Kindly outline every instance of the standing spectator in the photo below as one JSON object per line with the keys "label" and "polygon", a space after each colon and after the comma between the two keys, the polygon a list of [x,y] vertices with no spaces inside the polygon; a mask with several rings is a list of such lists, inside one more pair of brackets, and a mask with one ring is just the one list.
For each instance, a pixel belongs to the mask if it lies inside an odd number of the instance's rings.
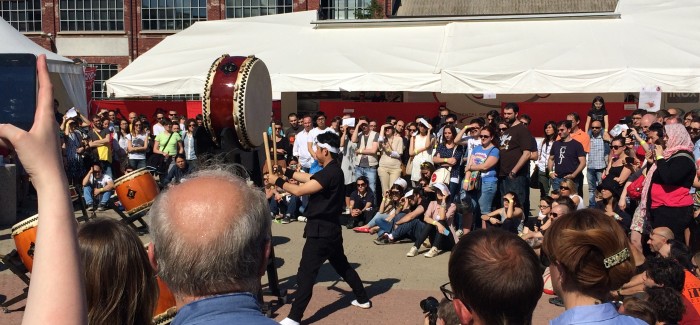
{"label": "standing spectator", "polygon": [[700,116],[693,118],[691,122],[687,128],[692,141],[694,144],[693,152],[695,160],[697,165],[698,160],[700,160]]}
{"label": "standing spectator", "polygon": [[208,129],[204,126],[203,122],[203,118],[201,114],[198,114],[195,119],[197,125],[194,132],[195,143],[196,145],[195,150],[196,154],[198,154],[200,159],[209,154],[212,154],[216,146],[216,137],[210,133]]}
{"label": "standing spectator", "polygon": [[174,164],[173,158],[179,153],[183,153],[181,138],[178,132],[172,132],[172,124],[170,120],[164,117],[161,122],[164,127],[164,131],[156,137],[154,143],[153,154],[159,154],[164,156],[166,162],[170,162],[168,169]]}
{"label": "standing spectator", "polygon": [[136,112],[130,112],[128,115],[128,121],[131,126],[136,120],[138,116]]}
{"label": "standing spectator", "polygon": [[478,146],[483,144],[479,138],[480,132],[485,125],[483,118],[476,118],[471,120],[470,120],[469,124],[464,126],[456,136],[455,138],[455,142],[461,145],[466,146],[466,151],[464,157],[465,163],[467,158],[471,155],[473,149]]}
{"label": "standing spectator", "polygon": [[373,204],[376,200],[374,192],[368,188],[369,183],[367,177],[363,176],[357,177],[356,186],[356,190],[351,193],[350,198],[350,205],[348,206],[349,212],[349,219],[346,227],[350,229],[367,224],[374,214],[375,209]]}
{"label": "standing spectator", "polygon": [[408,160],[409,156],[408,150],[410,143],[410,139],[409,141],[410,136],[406,136],[406,123],[402,120],[398,120],[395,126],[395,130],[394,131],[395,135],[402,139],[402,146],[404,149],[401,154],[400,161],[401,159],[401,172],[402,172],[401,176],[405,176],[406,164]]}
{"label": "standing spectator", "polygon": [[118,123],[116,117],[116,110],[108,110],[107,113],[107,117],[108,117],[110,121],[109,126],[109,130],[114,133],[118,133],[119,124]]}
{"label": "standing spectator", "polygon": [[500,113],[499,111],[495,110],[490,110],[486,115],[486,125],[490,125],[495,128],[497,129],[498,127],[498,119],[501,118]]}
{"label": "standing spectator", "polygon": [[451,113],[447,115],[447,116],[444,120],[444,122],[441,127],[436,133],[437,142],[439,143],[443,141],[443,134],[444,128],[448,126],[452,126],[456,128],[455,125],[457,118],[458,117],[454,114]]}
{"label": "standing spectator", "polygon": [[366,117],[360,117],[352,135],[351,141],[358,144],[355,157],[355,173],[356,177],[364,176],[367,177],[369,183],[370,189],[376,189],[376,184],[378,161],[377,157],[378,147],[378,142],[379,134],[371,130]]}
{"label": "standing spectator", "polygon": [[[570,136],[581,144],[586,155],[590,152],[590,139],[588,133],[583,131],[579,126],[580,122],[580,118],[577,112],[573,112],[568,114],[566,119],[570,121],[572,126],[570,133]],[[577,190],[579,193],[583,193],[583,173],[577,174],[577,179],[574,180],[577,185]]]}
{"label": "standing spectator", "polygon": [[412,133],[409,145],[409,155],[413,157],[411,175],[410,179],[415,183],[420,179],[420,167],[423,162],[432,162],[432,152],[434,140],[430,131],[433,128],[426,122],[417,122],[418,134]]}
{"label": "standing spectator", "polygon": [[683,123],[686,128],[688,128],[690,125],[693,119],[698,116],[698,113],[695,111],[697,110],[691,110],[693,111],[686,112],[683,117]]}
{"label": "standing spectator", "polygon": [[603,172],[606,168],[607,156],[610,151],[609,144],[610,138],[607,132],[603,131],[603,126],[601,120],[594,120],[586,125],[591,127],[588,132],[590,137],[590,152],[587,159],[587,177],[589,197],[589,207],[595,207],[595,188],[601,183]]}
{"label": "standing spectator", "polygon": [[80,183],[80,180],[84,174],[82,154],[83,154],[85,150],[82,134],[76,129],[77,123],[74,119],[64,119],[64,132],[62,148],[63,146],[66,161],[65,166],[68,179],[70,184],[75,186]]}
{"label": "standing spectator", "polygon": [[290,125],[290,126],[286,131],[285,129],[285,134],[287,137],[294,136],[303,130],[304,128],[300,123],[298,115],[295,113],[290,113],[288,116],[288,121]]}
{"label": "standing spectator", "polygon": [[509,192],[514,192],[519,199],[524,201],[518,202],[522,206],[529,190],[529,171],[527,167],[530,157],[532,140],[532,136],[528,129],[518,121],[519,106],[514,103],[507,103],[503,111],[503,116],[506,122],[511,124],[510,128],[504,130],[500,138],[500,161],[499,178],[501,193],[504,195]]}
{"label": "standing spectator", "polygon": [[[357,143],[352,142],[351,139],[355,129],[347,125],[342,125],[341,128],[340,140],[341,160],[341,169],[343,170],[344,178],[344,182],[346,190],[345,197],[345,205],[347,208],[350,204],[350,195],[354,190],[354,185],[357,178],[355,174],[355,167],[354,160]],[[346,209],[343,214],[349,214],[350,212]],[[350,118],[348,115],[343,118]]]}
{"label": "standing spectator", "polygon": [[535,162],[538,169],[538,185],[540,192],[540,198],[542,198],[549,195],[551,187],[548,166],[548,162],[552,146],[556,140],[557,136],[557,127],[555,121],[549,121],[544,124],[544,137],[539,146],[538,160]]}
{"label": "standing spectator", "polygon": [[120,171],[114,176],[121,176],[123,172],[128,164],[128,157],[127,153],[128,141],[128,136],[130,131],[128,122],[121,118],[118,122],[118,126],[113,133],[112,137],[114,138],[113,145],[113,166]]}
{"label": "standing spectator", "polygon": [[132,126],[132,132],[127,137],[127,148],[129,164],[132,167],[138,169],[146,167],[146,153],[150,144],[150,138],[145,128],[143,128],[143,122],[136,119]]}
{"label": "standing spectator", "polygon": [[693,220],[692,208],[693,200],[689,194],[696,172],[694,160],[692,156],[693,145],[689,136],[682,124],[665,125],[667,142],[665,150],[659,145],[655,146],[653,154],[655,161],[647,173],[642,192],[640,216],[647,216],[652,228],[667,227],[673,231],[675,238],[685,238],[685,231]]}
{"label": "standing spectator", "polygon": [[555,142],[552,146],[552,148],[548,163],[549,173],[552,180],[552,189],[559,190],[560,183],[565,179],[570,179],[577,185],[575,180],[582,180],[581,173],[586,165],[586,155],[581,144],[576,140],[571,137],[572,125],[569,120],[565,120],[558,123],[558,129],[560,140]]}
{"label": "standing spectator", "polygon": [[450,193],[459,193],[459,180],[460,168],[464,154],[464,147],[456,144],[455,141],[456,130],[454,126],[447,123],[443,129],[442,140],[438,145],[436,149],[435,155],[432,159],[433,163],[440,168],[445,168],[450,170],[449,183],[445,184],[449,186]]}
{"label": "standing spectator", "polygon": [[166,130],[165,129],[165,128],[161,121],[165,118],[165,115],[162,108],[158,108],[155,115],[155,122],[152,127],[152,133],[154,137],[156,137]]}
{"label": "standing spectator", "polygon": [[99,162],[103,168],[105,173],[111,177],[112,173],[111,163],[112,163],[112,134],[109,130],[109,126],[110,120],[106,117],[99,119],[96,124],[93,117],[93,128],[89,134],[89,146],[93,149],[95,160]]}
{"label": "standing spectator", "polygon": [[624,185],[633,171],[633,157],[627,156],[626,146],[624,145],[625,139],[620,137],[617,137],[612,140],[609,160],[608,165],[603,174],[603,178],[611,178],[620,186]]}
{"label": "standing spectator", "polygon": [[[289,157],[292,150],[288,137],[284,136],[282,130],[282,123],[277,119],[274,123],[273,140],[276,144],[277,150],[277,164],[286,168]],[[271,152],[271,157],[273,157],[272,154]]]}
{"label": "standing spectator", "polygon": [[383,192],[389,189],[390,185],[394,183],[401,175],[401,156],[404,151],[403,140],[400,135],[397,134],[394,128],[391,124],[384,124],[380,130],[379,144],[382,155],[379,160],[377,172],[381,185],[381,191]]}
{"label": "standing spectator", "polygon": [[82,180],[83,191],[83,195],[88,211],[93,211],[95,208],[93,204],[93,199],[98,199],[99,203],[97,209],[99,211],[103,211],[105,210],[111,196],[111,192],[114,187],[114,184],[111,177],[103,172],[101,164],[95,163]]}
{"label": "standing spectator", "polygon": [[[475,213],[479,216],[491,213],[492,209],[492,203],[497,191],[497,166],[500,156],[498,148],[493,145],[495,131],[491,126],[487,126],[481,130],[479,136],[482,144],[474,148],[465,168],[466,174],[470,175],[472,171],[476,171],[480,172],[481,184],[480,188],[467,195],[471,198],[471,205]],[[463,220],[462,229],[465,234],[467,233],[472,224],[472,220]]]}
{"label": "standing spectator", "polygon": [[444,124],[446,119],[450,113],[450,110],[445,106],[441,105],[438,109],[439,111],[438,115],[432,119],[430,124],[436,129],[440,129],[443,125]]}
{"label": "standing spectator", "polygon": [[309,173],[311,166],[314,159],[308,149],[308,145],[309,133],[312,129],[312,118],[309,116],[304,116],[302,120],[304,129],[296,134],[293,150],[293,155],[297,157],[302,170]]}
{"label": "standing spectator", "polygon": [[602,96],[596,96],[593,100],[590,108],[588,112],[584,131],[588,133],[590,128],[593,121],[600,121],[603,128],[603,133],[607,133],[609,129],[608,113],[605,107],[605,102]]}
{"label": "standing spectator", "polygon": [[187,164],[190,168],[195,169],[197,166],[196,142],[195,133],[196,127],[197,127],[195,119],[189,119],[185,121],[186,128],[182,135],[182,140],[184,153]]}

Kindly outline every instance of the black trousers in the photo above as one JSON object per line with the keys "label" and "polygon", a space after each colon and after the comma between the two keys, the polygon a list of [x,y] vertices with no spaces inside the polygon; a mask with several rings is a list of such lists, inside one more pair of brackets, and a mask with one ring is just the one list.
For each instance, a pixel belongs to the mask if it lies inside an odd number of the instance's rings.
{"label": "black trousers", "polygon": [[650,209],[650,219],[652,228],[662,227],[666,227],[670,228],[674,235],[676,241],[683,243],[685,243],[685,229],[691,226],[691,223],[693,219],[693,215],[692,206],[682,207],[670,207],[662,206],[655,209]]}
{"label": "black trousers", "polygon": [[314,286],[320,267],[327,259],[334,269],[350,286],[359,303],[367,303],[369,299],[358,274],[350,265],[344,253],[342,233],[338,232],[337,236],[329,237],[308,237],[303,248],[302,255],[297,275],[297,282],[298,288],[288,317],[295,321],[300,322],[312,296]]}

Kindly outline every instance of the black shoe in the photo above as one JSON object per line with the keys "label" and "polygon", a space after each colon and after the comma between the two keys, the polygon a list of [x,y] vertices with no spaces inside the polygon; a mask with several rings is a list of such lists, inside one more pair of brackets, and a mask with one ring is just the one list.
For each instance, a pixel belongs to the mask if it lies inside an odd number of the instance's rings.
{"label": "black shoe", "polygon": [[281,223],[284,224],[288,224],[290,223],[290,219],[289,216],[285,216],[284,218],[283,216]]}
{"label": "black shoe", "polygon": [[349,219],[346,225],[346,228],[348,229],[352,229],[356,226],[355,225],[354,219]]}
{"label": "black shoe", "polygon": [[558,296],[549,299],[549,303],[560,307],[564,307],[564,305],[563,300],[559,297]]}
{"label": "black shoe", "polygon": [[105,211],[106,209],[105,205],[100,205],[102,204],[98,205],[97,211]]}
{"label": "black shoe", "polygon": [[383,245],[390,244],[391,242],[389,239],[388,235],[384,234],[382,236],[378,238],[373,241],[376,245]]}

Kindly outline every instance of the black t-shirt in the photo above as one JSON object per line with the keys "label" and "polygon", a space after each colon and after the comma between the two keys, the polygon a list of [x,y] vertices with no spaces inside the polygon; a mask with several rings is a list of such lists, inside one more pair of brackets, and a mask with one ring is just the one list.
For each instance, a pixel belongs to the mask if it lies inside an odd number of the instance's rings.
{"label": "black t-shirt", "polygon": [[[411,212],[415,210],[420,206],[424,207],[423,208],[423,213],[427,210],[429,205],[431,201],[427,196],[422,196],[421,199],[420,203],[416,204],[411,204],[409,207],[409,211],[404,211],[407,213]],[[420,216],[416,217],[417,219],[422,220],[424,216]]]}
{"label": "black t-shirt", "polygon": [[373,203],[375,197],[372,191],[368,189],[367,190],[366,195],[363,197],[360,196],[358,191],[356,190],[351,193],[350,198],[354,203],[355,204],[351,207],[354,209],[364,209],[366,205],[367,202]]}
{"label": "black t-shirt", "polygon": [[330,237],[339,235],[341,231],[339,217],[343,209],[345,192],[344,175],[340,166],[334,159],[322,169],[311,176],[311,180],[316,180],[323,187],[321,191],[310,195],[306,211],[304,213],[305,217],[308,218],[304,231],[304,237]]}
{"label": "black t-shirt", "polygon": [[[500,167],[498,175],[502,177],[508,175],[516,165],[525,150],[531,150],[532,140],[532,136],[528,129],[522,124],[518,124],[506,130],[500,138],[500,144],[499,148],[500,152]],[[526,163],[518,171],[518,175],[525,175],[529,172]]]}
{"label": "black t-shirt", "polygon": [[557,177],[563,177],[572,173],[576,170],[579,164],[579,157],[585,157],[586,154],[581,144],[577,141],[572,139],[571,141],[567,142],[559,141],[555,141],[550,152],[550,157],[553,157],[554,163],[554,170],[557,174]]}
{"label": "black t-shirt", "polygon": [[604,116],[608,115],[607,111],[604,109],[597,110],[593,108],[591,109],[590,109],[587,115],[587,116],[591,118],[591,122],[594,121],[599,121],[603,122],[604,120]]}

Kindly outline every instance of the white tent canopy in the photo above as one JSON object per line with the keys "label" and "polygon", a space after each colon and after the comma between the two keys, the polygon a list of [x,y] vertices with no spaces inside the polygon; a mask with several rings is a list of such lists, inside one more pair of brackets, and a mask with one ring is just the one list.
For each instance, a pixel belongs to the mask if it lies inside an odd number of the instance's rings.
{"label": "white tent canopy", "polygon": [[0,16],[0,49],[0,53],[31,53],[36,55],[45,54],[47,58],[47,62],[50,75],[54,90],[54,97],[60,101],[63,110],[74,106],[79,109],[83,114],[87,114],[87,106],[84,73],[82,67],[73,63],[73,61],[45,49],[32,41],[19,32],[3,19]]}
{"label": "white tent canopy", "polygon": [[201,93],[209,66],[220,54],[243,55],[254,54],[266,63],[271,74],[273,92],[348,91],[403,91],[457,93],[580,93],[637,92],[644,86],[660,86],[664,92],[700,92],[700,19],[700,5],[680,0],[620,0],[616,11],[621,18],[589,19],[565,19],[451,22],[442,24],[420,22],[395,24],[391,19],[381,23],[348,27],[319,28],[311,23],[317,18],[314,11],[231,20],[200,22],[181,32],[165,39],[107,82],[108,91],[119,97]]}

